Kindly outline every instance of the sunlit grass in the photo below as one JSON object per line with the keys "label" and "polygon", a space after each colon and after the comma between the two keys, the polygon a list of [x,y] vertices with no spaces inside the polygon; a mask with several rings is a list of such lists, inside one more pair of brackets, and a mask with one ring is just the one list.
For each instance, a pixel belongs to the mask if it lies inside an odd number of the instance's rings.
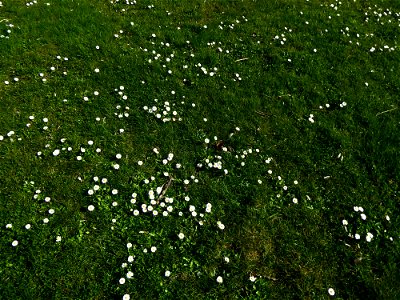
{"label": "sunlit grass", "polygon": [[396,38],[400,28],[400,8],[396,2],[312,1],[196,1],[176,3],[172,1],[78,1],[7,1],[0,2],[0,177],[0,249],[3,258],[0,263],[0,296],[5,299],[221,299],[328,299],[395,299],[399,297],[399,154],[399,51]]}

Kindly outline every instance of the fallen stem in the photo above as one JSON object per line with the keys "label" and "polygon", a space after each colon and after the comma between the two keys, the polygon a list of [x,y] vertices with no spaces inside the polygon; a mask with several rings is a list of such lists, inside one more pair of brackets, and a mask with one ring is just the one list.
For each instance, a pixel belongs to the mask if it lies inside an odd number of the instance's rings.
{"label": "fallen stem", "polygon": [[164,185],[161,193],[157,201],[157,202],[161,201],[169,187],[170,187],[171,184],[174,179],[171,177],[170,177],[168,182],[165,184]]}
{"label": "fallen stem", "polygon": [[266,276],[266,278],[273,281],[277,281],[277,279],[273,277],[269,276]]}
{"label": "fallen stem", "polygon": [[262,116],[268,116],[268,113],[265,113],[260,111],[256,111],[254,112]]}
{"label": "fallen stem", "polygon": [[235,61],[236,62],[243,61],[249,59],[247,58],[242,58]]}
{"label": "fallen stem", "polygon": [[399,108],[396,107],[394,108],[392,108],[392,109],[377,113],[376,116],[389,112],[393,111]]}

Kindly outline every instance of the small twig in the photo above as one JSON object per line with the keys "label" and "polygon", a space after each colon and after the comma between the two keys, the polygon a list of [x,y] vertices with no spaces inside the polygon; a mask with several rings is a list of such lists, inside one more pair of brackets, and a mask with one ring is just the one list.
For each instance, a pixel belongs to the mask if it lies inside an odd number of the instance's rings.
{"label": "small twig", "polygon": [[158,199],[157,198],[157,202],[161,201],[169,187],[170,187],[171,184],[174,179],[171,177],[170,177],[168,182],[164,184],[162,191]]}
{"label": "small twig", "polygon": [[285,94],[287,95],[281,95],[277,97],[279,98],[288,96],[289,97],[293,96],[290,94]]}
{"label": "small twig", "polygon": [[260,111],[256,111],[254,112],[262,116],[268,116],[268,113],[265,113]]}
{"label": "small twig", "polygon": [[269,276],[265,276],[266,278],[273,281],[277,281],[277,279],[273,277]]}
{"label": "small twig", "polygon": [[1,21],[0,19],[0,23],[4,21],[8,22],[10,20],[8,19],[2,19]]}
{"label": "small twig", "polygon": [[235,61],[236,62],[243,61],[248,59],[250,58],[242,58]]}
{"label": "small twig", "polygon": [[376,116],[389,112],[393,111],[399,108],[396,107],[382,112],[377,113]]}

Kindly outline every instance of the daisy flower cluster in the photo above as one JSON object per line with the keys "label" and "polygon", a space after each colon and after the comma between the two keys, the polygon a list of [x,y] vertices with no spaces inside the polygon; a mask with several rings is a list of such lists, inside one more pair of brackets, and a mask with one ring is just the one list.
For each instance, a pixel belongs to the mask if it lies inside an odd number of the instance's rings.
{"label": "daisy flower cluster", "polygon": [[15,140],[20,141],[22,140],[22,136],[21,138],[14,130],[11,130],[9,131],[3,135],[0,134],[0,143],[5,141],[8,140],[11,142],[14,142]]}
{"label": "daisy flower cluster", "polygon": [[[320,112],[324,112],[331,111],[337,109],[342,109],[346,107],[347,106],[347,102],[343,101],[341,101],[343,102],[330,104],[331,103],[325,103],[324,105],[320,105],[319,104],[318,109]],[[313,124],[314,122],[315,124],[315,112],[313,113],[308,115],[308,121]]]}
{"label": "daisy flower cluster", "polygon": [[[270,199],[279,205],[288,203],[296,205],[299,203],[299,199],[301,199],[298,186],[299,182],[298,180],[294,180],[291,182],[286,182],[284,178],[280,175],[276,176],[275,175],[270,168],[267,173],[269,177],[269,182],[272,182],[275,192],[275,198]],[[269,164],[268,161],[272,159],[270,158],[265,161]]]}
{"label": "daisy flower cluster", "polygon": [[[379,51],[381,52],[386,51],[391,52],[397,50],[397,45],[389,46],[373,32],[364,34],[365,33],[356,32],[351,29],[350,22],[349,25],[342,28],[339,32],[349,44],[365,47],[367,51],[372,52]],[[364,21],[365,25],[370,25],[386,28],[390,30],[400,26],[400,12],[395,12],[388,8],[384,9],[375,4],[373,7],[369,6],[363,11]],[[342,1],[337,1],[334,3],[321,4],[321,6],[325,6],[332,11],[337,17],[341,17],[338,13],[341,9]],[[327,19],[331,20],[333,16],[329,15]]]}
{"label": "daisy flower cluster", "polygon": [[[132,195],[131,203],[136,204],[137,208],[133,212],[135,216],[144,213],[152,214],[154,216],[159,215],[165,217],[178,214],[178,216],[182,216],[189,211],[193,217],[197,216],[194,205],[189,205],[190,199],[186,191],[191,183],[198,183],[199,181],[193,174],[189,179],[181,178],[176,174],[180,174],[179,170],[183,166],[179,163],[173,162],[174,154],[170,153],[163,159],[159,154],[159,150],[155,147],[153,152],[157,154],[159,166],[157,171],[154,175],[147,178],[142,181],[142,189],[146,192],[141,194],[140,200],[138,200],[138,193],[134,192]],[[178,188],[182,190],[178,193],[176,193]],[[201,214],[200,217],[205,216]]]}
{"label": "daisy flower cluster", "polygon": [[126,94],[126,90],[124,86],[122,85],[118,86],[120,87],[114,89],[114,92],[117,93],[121,100],[125,102],[127,99],[128,101],[128,95]]}
{"label": "daisy flower cluster", "polygon": [[[160,52],[164,52],[164,54],[159,53],[155,50],[150,51],[149,52],[147,48],[143,48],[142,51],[150,56],[151,57],[147,60],[150,65],[153,62],[157,62],[161,64],[164,69],[168,66],[165,64],[169,64],[172,63],[175,59],[175,55],[176,55],[175,51],[172,53],[166,53],[166,49],[164,48],[169,49],[171,45],[167,42],[160,42],[161,47],[166,47],[161,49],[165,51],[163,51],[157,50]],[[151,38],[156,38],[156,34],[152,34]],[[152,46],[157,44],[155,42],[151,42]]]}
{"label": "daisy flower cluster", "polygon": [[[11,23],[1,23],[0,21],[0,38],[2,38],[9,39],[12,32],[12,30],[14,27],[15,26]],[[7,19],[6,21],[8,21]]]}
{"label": "daisy flower cluster", "polygon": [[[209,47],[218,53],[225,54],[231,54],[233,53],[233,49],[232,48],[228,48],[228,46],[223,44],[222,42],[218,42],[218,43],[214,41],[212,42],[207,42],[207,46]],[[203,71],[206,76],[208,74]],[[209,76],[215,76],[213,75],[209,74],[211,75]],[[205,67],[199,66],[203,68]],[[211,68],[210,70],[212,71]]]}
{"label": "daisy flower cluster", "polygon": [[[228,170],[224,168],[223,167],[224,163],[223,158],[221,155],[215,154],[209,154],[211,155],[207,155],[207,157],[202,159],[202,161],[197,164],[197,168],[201,169],[201,168],[221,170],[223,170],[226,176],[228,174]],[[215,142],[215,146],[219,148],[224,152],[228,152],[228,148],[224,146],[222,141],[219,141],[217,136],[213,136],[213,145]],[[209,148],[211,142],[209,138],[204,138],[204,142],[206,149]]]}
{"label": "daisy flower cluster", "polygon": [[286,34],[291,33],[292,31],[292,29],[285,27],[284,30],[285,28],[285,33],[278,34],[274,36],[273,40],[278,42],[280,45],[284,45],[287,41]]}
{"label": "daisy flower cluster", "polygon": [[139,47],[145,55],[145,61],[148,65],[153,67],[157,67],[162,74],[166,76],[163,80],[168,81],[168,77],[175,75],[175,70],[179,68],[180,59],[177,58],[178,54],[175,50],[171,51],[171,43],[162,41],[157,43],[158,36],[154,33],[149,37],[149,48],[154,48],[152,51],[147,48]]}
{"label": "daisy flower cluster", "polygon": [[32,0],[34,1],[27,2],[26,5],[28,7],[38,4],[38,1],[36,0]]}
{"label": "daisy flower cluster", "polygon": [[[63,57],[60,55],[58,55],[54,57],[54,63],[45,70],[43,70],[37,74],[37,78],[39,78],[43,83],[47,83],[49,78],[57,78],[61,76],[62,75],[63,77],[67,76],[68,72],[68,70],[65,63],[69,62],[69,58],[67,57]],[[62,102],[66,102],[68,101],[64,101]]]}
{"label": "daisy flower cluster", "polygon": [[365,23],[372,23],[369,21],[371,21],[376,24],[383,25],[381,26],[388,25],[400,26],[400,11],[396,12],[393,12],[392,9],[387,8],[385,9],[375,4],[373,7],[369,6],[367,11],[364,13],[365,17]]}
{"label": "daisy flower cluster", "polygon": [[[206,170],[211,171],[217,175],[231,176],[240,178],[243,181],[243,173],[246,173],[245,169],[249,169],[253,170],[252,174],[255,179],[250,184],[265,185],[274,186],[275,195],[270,200],[280,206],[284,203],[289,205],[298,204],[301,198],[298,186],[299,182],[296,178],[290,183],[286,183],[281,175],[276,175],[273,171],[274,159],[269,156],[265,156],[259,148],[250,148],[239,150],[235,150],[231,147],[227,145],[215,135],[212,143],[210,138],[204,138],[205,149],[205,158],[201,159],[201,162],[197,163],[198,170]],[[255,173],[254,169],[259,169],[259,172]],[[241,131],[238,127],[236,132]]]}
{"label": "daisy flower cluster", "polygon": [[[125,284],[126,280],[131,280],[134,276],[134,272],[133,274],[134,267],[135,255],[132,250],[133,250],[133,244],[129,242],[126,244],[127,252],[128,250],[128,255],[125,262],[121,264],[121,268],[124,269],[125,276],[120,278],[119,280],[119,284]],[[150,249],[154,250],[151,252],[156,252],[156,247],[154,246]]]}
{"label": "daisy flower cluster", "polygon": [[[45,214],[45,218],[42,220],[43,224],[45,224],[49,223],[50,219],[49,218],[53,216],[55,212],[55,209],[53,208],[48,208],[50,202],[51,203],[52,203],[51,198],[47,196],[43,195],[40,189],[36,189],[34,192],[33,199],[40,203],[41,207],[39,210],[40,213]],[[33,187],[32,183],[30,183],[32,186]]]}
{"label": "daisy flower cluster", "polygon": [[136,0],[111,0],[110,3],[113,7],[115,9],[119,9],[119,12],[125,12],[131,7],[136,5],[137,4]]}
{"label": "daisy flower cluster", "polygon": [[242,22],[246,22],[249,20],[244,16],[242,16],[242,20],[241,22],[240,18],[230,22],[223,22],[222,20],[218,26],[218,28],[221,30],[232,30]]}
{"label": "daisy flower cluster", "polygon": [[[93,94],[94,98],[91,98],[91,95],[88,95],[86,94],[82,97],[84,102],[88,102],[93,99],[99,96],[100,95],[99,91],[95,90],[94,92],[93,90],[92,96]],[[64,102],[66,102],[65,100]]]}
{"label": "daisy flower cluster", "polygon": [[[336,104],[331,104],[327,103],[324,105],[319,105],[318,109],[321,111],[326,111],[335,109],[340,108],[338,109],[345,108],[347,105],[348,104],[344,101],[340,102],[342,103]],[[313,113],[308,115],[308,121],[313,124],[314,122],[315,124],[315,113]]]}
{"label": "daisy flower cluster", "polygon": [[[35,127],[40,129],[43,132],[49,131],[49,127],[50,129],[52,127],[52,123],[48,117],[44,117],[40,119],[35,117],[34,115],[30,116],[29,117],[29,122],[31,122],[26,125],[29,127],[33,130]],[[33,127],[30,126],[32,125],[32,124],[37,126]],[[46,148],[50,147],[46,145]],[[29,126],[28,125],[29,124],[30,124]]]}
{"label": "daisy flower cluster", "polygon": [[[66,138],[62,138],[52,146],[50,143],[45,144],[43,150],[37,152],[36,155],[39,158],[54,157],[68,159],[68,160],[85,161],[85,160],[99,155],[102,151],[102,149],[96,146],[93,140],[89,140],[82,144],[74,145]],[[43,119],[48,120],[47,117]]]}
{"label": "daisy flower cluster", "polygon": [[93,176],[93,184],[87,189],[86,194],[92,199],[90,204],[87,207],[87,211],[92,212],[99,209],[104,209],[108,210],[110,207],[114,207],[118,206],[118,201],[112,201],[112,196],[118,195],[118,189],[113,188],[109,185],[109,181],[106,177],[100,178],[97,176]]}
{"label": "daisy flower cluster", "polygon": [[129,116],[129,110],[130,110],[129,106],[122,107],[121,105],[118,105],[115,107],[116,111],[114,113],[115,116],[120,119],[123,118],[128,118]]}
{"label": "daisy flower cluster", "polygon": [[[94,199],[95,203],[89,204],[88,211],[93,211],[99,208],[107,211],[114,208],[117,209],[120,205],[129,211],[130,216],[135,217],[142,215],[148,215],[164,217],[175,215],[182,216],[188,212],[195,218],[197,214],[195,207],[189,204],[190,198],[185,191],[191,183],[198,183],[199,181],[194,175],[187,179],[181,179],[174,174],[182,167],[181,164],[172,162],[174,157],[173,153],[169,153],[167,157],[158,159],[158,171],[154,175],[146,176],[139,169],[148,163],[142,161],[138,161],[139,171],[140,175],[136,178],[143,178],[134,184],[135,188],[130,191],[121,191],[108,185],[108,180],[104,178],[100,181],[98,176],[94,177],[95,184],[87,190],[87,195]],[[179,186],[184,189],[176,195],[176,189],[171,186]],[[211,210],[211,203],[206,208],[206,212]],[[119,164],[114,164],[114,169],[119,169]],[[116,159],[121,159],[121,154],[117,154]],[[159,154],[159,150],[156,147],[154,153]],[[103,187],[97,182],[100,182],[107,185]],[[200,213],[198,217],[204,217],[204,213]],[[130,195],[128,200],[127,192]]]}
{"label": "daisy flower cluster", "polygon": [[349,214],[348,218],[343,218],[341,221],[343,228],[346,233],[348,238],[358,244],[362,242],[363,240],[369,243],[373,242],[376,238],[385,238],[392,242],[393,242],[394,238],[390,229],[390,216],[386,214],[380,220],[375,217],[369,217],[365,209],[361,206],[354,206],[351,213]]}
{"label": "daisy flower cluster", "polygon": [[337,105],[338,104],[332,104],[334,105],[327,103],[325,105],[321,105],[318,107],[320,111],[321,110],[326,110],[338,108],[343,108],[347,106],[347,103],[344,101],[342,101],[342,102]]}
{"label": "daisy flower cluster", "polygon": [[218,75],[217,74],[218,68],[216,67],[211,67],[208,69],[200,63],[198,63],[194,66],[200,69],[202,74],[212,77],[215,76],[220,76]]}
{"label": "daisy flower cluster", "polygon": [[[157,164],[150,174],[146,171],[154,157],[147,158],[143,161],[138,161],[138,167],[132,183],[127,187],[116,188],[105,177],[94,176],[85,191],[88,202],[86,209],[88,215],[99,216],[108,222],[111,230],[118,231],[127,237],[128,241],[126,245],[128,251],[126,260],[122,262],[121,269],[122,276],[118,280],[118,285],[125,285],[135,281],[136,265],[136,260],[151,259],[150,255],[156,255],[160,249],[172,243],[177,247],[190,246],[194,237],[192,234],[197,226],[211,228],[220,231],[225,231],[226,227],[221,218],[216,218],[213,213],[214,206],[211,202],[203,203],[191,198],[191,186],[199,183],[199,179],[195,176],[184,177],[184,172],[186,168],[176,161],[174,152],[163,156],[158,148],[154,148],[153,152],[156,156],[155,160]],[[179,229],[161,225],[176,222],[182,225]],[[164,234],[173,233],[176,229],[174,240]],[[169,277],[172,272],[167,269],[163,277]],[[116,154],[117,161],[122,158],[122,154]],[[182,261],[183,266],[189,267],[186,262]],[[87,223],[87,228],[93,227]]]}
{"label": "daisy flower cluster", "polygon": [[[145,61],[149,66],[149,70],[157,69],[162,74],[166,74],[163,80],[168,81],[169,76],[174,76],[185,85],[191,85],[193,80],[198,80],[210,77],[217,77],[219,76],[218,72],[219,70],[218,66],[212,65],[211,66],[207,63],[203,61],[196,61],[195,49],[192,45],[191,41],[187,40],[185,45],[183,51],[171,50],[173,46],[170,42],[158,41],[159,39],[157,35],[153,33],[149,38],[149,43],[148,47],[139,47],[145,55]],[[218,43],[214,42],[208,42],[207,45],[212,48],[222,44]],[[187,79],[195,74],[197,78]],[[218,48],[222,53],[222,48],[218,47]],[[231,51],[226,50],[226,54]]]}
{"label": "daisy flower cluster", "polygon": [[[160,103],[158,99],[154,99],[154,103],[150,106],[144,105],[143,110],[152,115],[157,119],[163,122],[163,123],[170,122],[182,121],[182,114],[186,112],[187,110],[197,106],[193,103],[189,105],[185,100],[185,96],[182,96],[183,101],[177,102],[173,100],[161,102]],[[173,90],[171,94],[176,94]]]}
{"label": "daisy flower cluster", "polygon": [[[28,194],[32,195],[33,203],[34,211],[34,215],[30,215],[30,221],[22,226],[22,231],[29,231],[31,235],[38,228],[47,224],[51,221],[58,210],[54,205],[52,198],[44,194],[41,189],[37,188],[34,181],[25,181],[23,185],[23,190]],[[14,237],[12,243],[11,241],[11,246],[16,247],[20,245],[25,243],[23,236],[26,235],[13,225],[13,223],[6,223],[5,228],[13,232],[12,236]],[[60,242],[62,238],[61,236],[57,235],[54,239],[56,243]],[[15,220],[14,219],[15,223],[20,223],[19,220]],[[20,234],[22,238],[17,238]]]}

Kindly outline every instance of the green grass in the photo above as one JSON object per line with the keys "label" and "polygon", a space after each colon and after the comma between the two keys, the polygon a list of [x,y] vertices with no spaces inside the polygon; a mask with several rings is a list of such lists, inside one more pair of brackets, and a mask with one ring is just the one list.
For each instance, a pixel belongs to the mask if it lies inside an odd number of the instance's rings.
{"label": "green grass", "polygon": [[123,1],[38,1],[34,3],[5,0],[0,8],[0,168],[0,294],[2,299],[115,299],[212,299],[399,299],[400,226],[399,203],[400,146],[399,129],[400,56],[397,42],[400,31],[400,7],[397,1],[249,1],[153,1],[139,0],[130,6]]}

